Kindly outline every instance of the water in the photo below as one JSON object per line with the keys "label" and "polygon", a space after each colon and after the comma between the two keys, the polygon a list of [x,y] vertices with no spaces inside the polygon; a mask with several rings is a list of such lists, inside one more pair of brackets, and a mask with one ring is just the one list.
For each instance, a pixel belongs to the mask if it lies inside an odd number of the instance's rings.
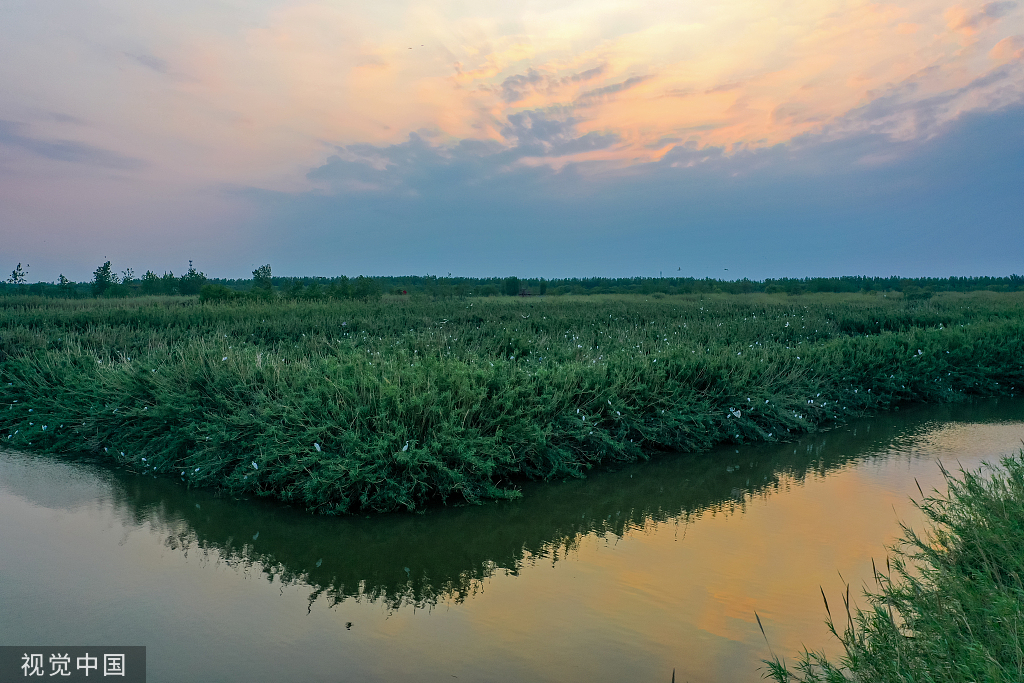
{"label": "water", "polygon": [[899,521],[921,526],[909,496],[943,484],[936,460],[955,470],[1018,451],[1024,432],[1024,400],[1001,400],[962,406],[905,409],[787,444],[722,449],[711,454],[673,456],[576,481],[528,486],[522,502],[436,509],[422,514],[319,519],[270,502],[238,500],[180,487],[180,482],[113,471],[97,465],[8,452],[0,454],[0,644],[146,645],[149,681],[669,681],[673,668],[679,681],[759,681],[760,660],[770,654],[753,615],[759,613],[774,651],[791,658],[803,645],[837,651],[825,629],[819,585],[836,606],[848,581],[855,596],[871,578],[871,558],[884,565],[885,547],[899,536]]}

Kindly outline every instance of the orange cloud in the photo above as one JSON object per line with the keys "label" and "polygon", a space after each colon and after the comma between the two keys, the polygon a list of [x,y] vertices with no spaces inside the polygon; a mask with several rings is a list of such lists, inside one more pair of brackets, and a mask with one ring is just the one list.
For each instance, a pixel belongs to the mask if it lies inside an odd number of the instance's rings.
{"label": "orange cloud", "polygon": [[1010,0],[997,0],[985,4],[974,10],[960,6],[951,7],[946,13],[949,28],[954,31],[959,31],[968,35],[972,35],[994,23],[1017,7],[1017,2]]}
{"label": "orange cloud", "polygon": [[989,53],[990,58],[994,60],[1001,61],[1019,60],[1024,59],[1024,36],[1020,35],[1005,38],[997,43]]}
{"label": "orange cloud", "polygon": [[[154,162],[153,171],[199,182],[227,182],[290,190],[308,187],[306,173],[343,145],[393,145],[408,140],[410,133],[430,131],[430,144],[442,147],[473,139],[510,147],[520,144],[509,118],[533,111],[540,118],[566,122],[559,144],[540,145],[523,163],[607,162],[612,169],[656,161],[675,145],[736,150],[783,144],[810,133],[836,138],[868,130],[903,138],[932,135],[936,127],[966,111],[1003,106],[1024,96],[1024,85],[1010,73],[989,73],[994,64],[1019,60],[1024,23],[1018,4],[1009,0],[951,7],[934,0],[900,0],[900,4],[854,0],[842,6],[816,0],[725,0],[709,5],[637,6],[610,0],[560,0],[529,8],[487,0],[425,4],[402,0],[384,5],[346,1],[284,5],[249,18],[245,11],[184,1],[180,13],[209,20],[153,24],[159,49],[120,51],[116,71],[103,76],[70,113],[98,123],[89,131],[79,126],[75,140]],[[89,86],[54,78],[51,92],[38,95],[39,106],[66,112],[66,91]],[[49,79],[34,79],[33,92],[48,87]],[[590,139],[569,145],[569,136]]]}

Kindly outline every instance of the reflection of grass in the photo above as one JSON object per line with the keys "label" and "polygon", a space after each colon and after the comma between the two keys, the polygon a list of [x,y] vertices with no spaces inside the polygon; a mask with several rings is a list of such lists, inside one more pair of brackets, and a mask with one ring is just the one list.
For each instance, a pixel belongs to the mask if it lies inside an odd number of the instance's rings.
{"label": "reflection of grass", "polygon": [[20,449],[62,452],[84,448],[138,468],[177,476],[189,482],[279,497],[319,511],[415,509],[434,499],[516,498],[521,479],[580,476],[594,464],[635,460],[654,450],[704,450],[717,443],[782,439],[898,402],[955,400],[969,394],[1012,393],[1024,380],[1024,310],[1021,295],[978,293],[914,302],[842,295],[795,298],[768,296],[684,298],[598,297],[544,301],[520,299],[306,303],[257,302],[203,305],[189,299],[67,302],[16,297],[0,301],[0,380],[6,409],[0,409],[0,436]]}
{"label": "reflection of grass", "polygon": [[948,495],[925,497],[919,506],[932,524],[931,533],[923,538],[905,526],[903,542],[893,548],[894,558],[885,573],[875,570],[878,592],[866,594],[872,609],[851,612],[847,595],[844,631],[840,634],[830,612],[827,625],[845,647],[845,655],[834,665],[822,653],[804,652],[792,671],[776,657],[768,662],[768,676],[776,681],[841,683],[848,681],[896,682],[919,681],[1024,681],[1024,449],[1016,456],[1002,459],[1003,470],[990,473],[962,471],[960,480],[946,472]]}
{"label": "reflection of grass", "polygon": [[[648,534],[662,524],[678,524],[683,530],[706,514],[730,514],[743,508],[733,492],[741,487],[748,496],[766,497],[779,489],[781,481],[826,473],[851,461],[857,455],[889,443],[893,433],[877,423],[869,436],[862,422],[859,436],[843,431],[809,437],[797,448],[782,443],[747,448],[727,468],[720,457],[664,457],[644,465],[551,486],[531,486],[527,499],[513,504],[452,507],[423,515],[394,514],[372,516],[314,517],[274,505],[266,505],[179,487],[173,480],[119,473],[120,485],[113,488],[112,501],[136,521],[168,530],[168,544],[186,551],[192,547],[216,551],[225,563],[251,566],[286,583],[307,583],[331,605],[352,598],[379,601],[391,608],[412,605],[429,608],[441,601],[462,602],[481,588],[481,581],[496,572],[516,573],[535,562],[550,563],[574,554],[588,535],[625,537],[638,530]],[[979,415],[979,404],[951,409],[959,415]]]}

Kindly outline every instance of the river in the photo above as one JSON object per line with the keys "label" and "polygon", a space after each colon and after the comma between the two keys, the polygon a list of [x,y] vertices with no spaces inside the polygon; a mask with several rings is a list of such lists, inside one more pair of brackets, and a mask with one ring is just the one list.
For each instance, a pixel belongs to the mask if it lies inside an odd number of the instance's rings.
{"label": "river", "polygon": [[826,631],[819,585],[837,606],[848,582],[855,597],[871,579],[871,558],[881,565],[903,522],[920,529],[922,520],[910,497],[943,484],[937,461],[954,471],[1017,452],[1024,436],[1024,400],[1000,399],[961,405],[905,408],[788,443],[722,448],[707,454],[675,454],[572,481],[525,485],[521,502],[431,509],[424,513],[320,518],[269,501],[236,499],[182,486],[181,481],[114,470],[93,462],[0,451],[0,645],[146,645],[149,681],[670,681],[701,683],[761,680],[760,660],[770,654],[754,616],[758,612],[773,651],[790,659],[804,645],[837,653]]}

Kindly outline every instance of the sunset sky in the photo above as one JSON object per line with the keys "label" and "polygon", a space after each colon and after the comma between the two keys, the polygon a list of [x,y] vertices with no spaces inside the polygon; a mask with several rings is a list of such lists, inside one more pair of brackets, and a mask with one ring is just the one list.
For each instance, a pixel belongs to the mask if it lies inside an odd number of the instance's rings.
{"label": "sunset sky", "polygon": [[0,6],[0,258],[3,275],[28,262],[29,280],[88,279],[99,264],[182,273],[190,260],[210,276],[245,277],[267,261],[278,275],[634,276],[793,277],[855,274],[921,276],[1024,274],[1024,2],[749,0],[702,2],[388,0],[369,2],[5,0]]}

